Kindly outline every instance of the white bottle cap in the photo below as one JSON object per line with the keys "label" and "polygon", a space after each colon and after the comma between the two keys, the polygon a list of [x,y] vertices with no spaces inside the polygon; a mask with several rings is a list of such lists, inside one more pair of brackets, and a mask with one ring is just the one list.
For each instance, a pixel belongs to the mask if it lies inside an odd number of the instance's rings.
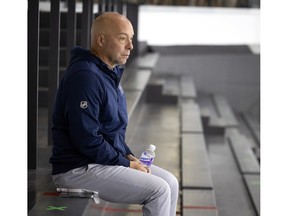
{"label": "white bottle cap", "polygon": [[151,151],[155,151],[156,150],[156,146],[152,144],[151,145],[150,143],[149,148]]}

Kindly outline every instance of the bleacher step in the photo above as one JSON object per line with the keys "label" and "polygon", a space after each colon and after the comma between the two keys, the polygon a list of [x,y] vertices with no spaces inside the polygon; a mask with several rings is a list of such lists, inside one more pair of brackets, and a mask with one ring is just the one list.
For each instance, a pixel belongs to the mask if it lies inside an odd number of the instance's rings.
{"label": "bleacher step", "polygon": [[251,116],[246,113],[241,113],[241,115],[240,115],[244,121],[246,125],[249,129],[254,139],[259,147],[260,147],[260,123],[255,119]]}
{"label": "bleacher step", "polygon": [[219,115],[225,120],[226,126],[227,127],[237,127],[239,124],[229,103],[225,97],[223,95],[216,94],[212,96],[214,97],[213,98],[215,105],[216,103],[216,108],[218,112]]}
{"label": "bleacher step", "polygon": [[191,98],[196,99],[197,97],[197,93],[194,81],[192,76],[184,75],[180,77],[180,91],[181,97],[187,98]]}
{"label": "bleacher step", "polygon": [[182,100],[180,105],[181,107],[181,116],[180,120],[181,124],[181,132],[184,133],[190,132],[195,133],[203,133],[203,127],[201,119],[200,109],[198,104],[193,100]]}
{"label": "bleacher step", "polygon": [[218,210],[216,204],[214,192],[213,190],[196,190],[184,189],[183,192],[183,199],[182,216],[218,216]]}
{"label": "bleacher step", "polygon": [[133,66],[136,66],[137,68],[144,69],[153,69],[157,63],[159,58],[159,53],[145,53],[147,54],[137,57],[136,58],[134,62],[133,61]]}
{"label": "bleacher step", "polygon": [[130,119],[134,110],[135,109],[137,104],[141,97],[142,93],[140,90],[126,90],[125,92],[127,107],[128,115],[128,119]]}
{"label": "bleacher step", "polygon": [[178,96],[180,91],[179,86],[179,79],[177,77],[173,76],[169,76],[164,78],[165,80],[163,84],[163,89],[162,91],[163,95],[169,95]]}
{"label": "bleacher step", "polygon": [[182,188],[197,189],[212,189],[213,185],[211,177],[210,166],[208,160],[207,151],[203,133],[182,133],[181,136],[181,148],[182,146],[181,155],[182,179]]}
{"label": "bleacher step", "polygon": [[[151,103],[160,103],[169,104],[177,104],[178,100],[178,96],[177,92],[178,92],[177,86],[175,86],[177,83],[172,78],[158,77],[152,76],[147,86],[147,91],[146,102]],[[167,87],[169,83],[170,84],[174,85]]]}
{"label": "bleacher step", "polygon": [[151,70],[147,69],[134,69],[134,71],[132,71],[125,77],[127,78],[123,80],[123,84],[122,85],[124,90],[140,90],[142,91],[146,86],[150,78],[151,74]]}
{"label": "bleacher step", "polygon": [[204,128],[206,134],[217,135],[224,135],[227,128],[235,127],[237,128],[239,124],[239,123],[234,113],[234,112],[226,98],[222,95],[218,94],[213,95],[200,92],[198,97],[197,100],[199,104]]}
{"label": "bleacher step", "polygon": [[229,134],[227,138],[238,165],[241,173],[244,174],[260,174],[260,167],[256,157],[253,152],[250,143],[249,145],[249,140],[244,136],[240,134]]}
{"label": "bleacher step", "polygon": [[244,181],[246,186],[252,202],[256,212],[258,216],[260,216],[260,174],[253,175],[249,174],[245,174],[243,175]]}

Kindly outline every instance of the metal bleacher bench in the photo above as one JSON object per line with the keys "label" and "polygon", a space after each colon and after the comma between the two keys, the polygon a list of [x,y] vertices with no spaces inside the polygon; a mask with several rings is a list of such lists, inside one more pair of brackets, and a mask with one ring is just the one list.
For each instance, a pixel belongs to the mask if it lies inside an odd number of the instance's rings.
{"label": "metal bleacher bench", "polygon": [[153,53],[147,53],[144,55],[138,57],[134,60],[132,64],[137,66],[137,68],[144,69],[150,69],[154,68],[157,63],[157,62],[159,58],[159,53],[155,52],[156,53],[151,52]]}
{"label": "metal bleacher bench", "polygon": [[180,121],[181,125],[181,132],[183,133],[187,132],[198,133],[203,133],[203,128],[201,119],[200,110],[198,104],[192,100],[182,100],[181,105],[180,103],[181,109],[181,117]]}
{"label": "metal bleacher bench", "polygon": [[216,106],[216,108],[220,117],[225,120],[225,126],[228,127],[236,127],[239,125],[238,121],[235,116],[232,109],[229,104],[225,97],[222,95],[216,94],[214,95],[213,96],[214,102]]}
{"label": "metal bleacher bench", "polygon": [[237,162],[239,169],[242,174],[259,174],[260,172],[260,167],[258,162],[252,150],[251,144],[250,146],[248,138],[236,131],[239,131],[237,130],[233,130],[236,132],[232,133],[230,132],[227,138]]}
{"label": "metal bleacher bench", "polygon": [[181,175],[182,183],[181,187],[182,191],[182,216],[200,215],[203,216],[217,216],[218,214],[213,186],[208,158],[206,145],[200,110],[197,100],[197,95],[194,83],[192,77],[188,76],[184,76],[180,78],[180,115],[181,155]]}
{"label": "metal bleacher bench", "polygon": [[211,177],[210,168],[208,161],[207,155],[207,151],[205,142],[203,134],[183,133],[182,136],[181,144],[182,150],[182,164],[181,162],[182,170],[182,187],[190,189],[213,189],[213,185]]}
{"label": "metal bleacher bench", "polygon": [[242,176],[249,195],[255,211],[258,216],[260,215],[260,166],[255,155],[252,150],[252,144],[250,144],[250,140],[245,136],[238,131],[238,129],[230,129],[228,134],[227,139],[230,145],[235,158]]}
{"label": "metal bleacher bench", "polygon": [[252,135],[257,144],[258,144],[258,145],[260,149],[260,124],[249,115],[246,113],[241,113],[241,115],[244,121],[251,132]]}
{"label": "metal bleacher bench", "polygon": [[205,133],[210,134],[224,135],[227,128],[234,128],[239,126],[239,123],[236,116],[235,115],[232,108],[226,98],[226,97],[220,94],[214,94],[200,93],[200,95],[201,95],[199,100],[201,116],[203,121]]}
{"label": "metal bleacher bench", "polygon": [[180,87],[181,97],[184,98],[191,98],[196,99],[197,97],[197,93],[194,81],[192,76],[186,75],[184,75],[180,77]]}
{"label": "metal bleacher bench", "polygon": [[[127,205],[119,205],[115,203],[110,203],[100,199],[100,204],[95,203],[92,199],[86,197],[82,197],[76,196],[72,197],[66,196],[67,197],[60,196],[56,189],[53,191],[47,191],[40,194],[38,192],[35,204],[28,214],[30,216],[54,216],[59,215],[68,216],[92,216],[103,215],[103,212],[106,211],[110,212],[118,209],[118,211],[124,211],[141,212],[141,209],[126,210]],[[127,102],[128,116],[130,120],[137,104],[144,92],[147,84],[150,78],[152,70],[151,66],[153,66],[158,56],[149,54],[148,58],[145,54],[142,58],[137,58],[136,62],[137,63],[133,62],[131,67],[127,68],[123,76],[122,82],[122,86],[125,92]],[[143,57],[144,61],[140,61]],[[50,182],[51,186],[54,182]],[[48,188],[55,188],[52,186]],[[153,61],[152,63],[149,61]]]}
{"label": "metal bleacher bench", "polygon": [[182,215],[185,216],[217,216],[218,214],[218,210],[216,204],[213,190],[196,190],[198,189],[191,190],[183,189],[182,196],[183,202]]}

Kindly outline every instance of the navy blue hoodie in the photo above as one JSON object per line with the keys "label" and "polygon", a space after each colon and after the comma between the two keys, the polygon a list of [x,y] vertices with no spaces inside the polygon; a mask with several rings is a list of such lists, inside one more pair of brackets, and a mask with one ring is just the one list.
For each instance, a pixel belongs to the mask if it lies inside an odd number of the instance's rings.
{"label": "navy blue hoodie", "polygon": [[52,163],[52,175],[66,172],[72,169],[92,163],[111,165],[121,165],[129,168],[130,162],[126,157],[127,154],[133,154],[125,142],[125,134],[128,120],[127,113],[126,101],[124,93],[120,83],[123,70],[117,66],[111,71],[104,63],[89,51],[80,47],[75,47],[71,52],[71,58],[70,63],[58,88],[53,113],[53,123],[52,130],[53,144],[52,155],[49,162]]}

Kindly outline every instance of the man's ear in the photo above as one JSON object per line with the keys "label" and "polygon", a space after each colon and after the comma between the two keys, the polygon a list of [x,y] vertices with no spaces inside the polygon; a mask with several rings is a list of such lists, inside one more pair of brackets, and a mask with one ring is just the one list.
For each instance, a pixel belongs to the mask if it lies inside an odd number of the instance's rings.
{"label": "man's ear", "polygon": [[99,34],[97,37],[97,42],[98,46],[102,47],[105,41],[104,35],[103,34]]}

